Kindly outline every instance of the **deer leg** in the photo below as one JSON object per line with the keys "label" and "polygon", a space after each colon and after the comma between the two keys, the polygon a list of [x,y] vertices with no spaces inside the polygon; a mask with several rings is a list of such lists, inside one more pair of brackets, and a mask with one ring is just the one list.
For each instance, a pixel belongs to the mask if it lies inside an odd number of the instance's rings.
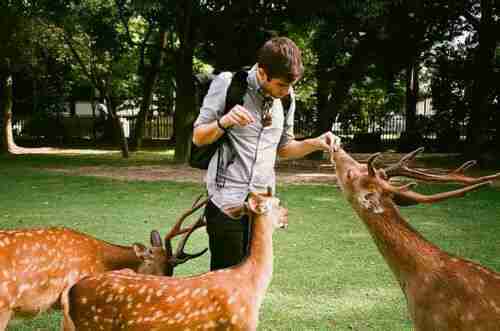
{"label": "deer leg", "polygon": [[3,310],[5,311],[0,311],[0,331],[2,331],[6,330],[7,326],[12,315],[12,310]]}
{"label": "deer leg", "polygon": [[71,286],[67,286],[63,291],[61,295],[61,303],[63,315],[63,318],[61,324],[61,331],[75,331],[76,329],[75,325],[71,318],[70,314],[69,293],[71,289]]}

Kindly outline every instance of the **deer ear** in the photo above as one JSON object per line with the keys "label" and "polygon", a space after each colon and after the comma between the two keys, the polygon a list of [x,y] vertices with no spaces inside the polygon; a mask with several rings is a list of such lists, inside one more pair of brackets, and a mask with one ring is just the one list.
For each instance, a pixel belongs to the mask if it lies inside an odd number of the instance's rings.
{"label": "deer ear", "polygon": [[134,251],[137,257],[141,259],[142,260],[150,259],[152,257],[152,253],[151,252],[148,248],[143,245],[139,243],[134,243],[133,246]]}
{"label": "deer ear", "polygon": [[247,200],[246,205],[249,211],[250,211],[255,214],[262,214],[261,209],[260,207],[262,199],[261,198],[258,194],[251,192],[250,193]]}
{"label": "deer ear", "polygon": [[349,181],[353,180],[354,176],[353,171],[352,169],[348,169],[346,175],[346,176]]}
{"label": "deer ear", "polygon": [[156,230],[152,230],[150,236],[151,245],[154,247],[162,247],[162,240],[160,235],[158,231]]}
{"label": "deer ear", "polygon": [[382,206],[381,201],[381,197],[379,193],[375,192],[367,191],[369,192],[363,192],[359,197],[359,202],[361,206],[369,211],[374,213],[377,214],[382,213],[384,212],[384,208]]}

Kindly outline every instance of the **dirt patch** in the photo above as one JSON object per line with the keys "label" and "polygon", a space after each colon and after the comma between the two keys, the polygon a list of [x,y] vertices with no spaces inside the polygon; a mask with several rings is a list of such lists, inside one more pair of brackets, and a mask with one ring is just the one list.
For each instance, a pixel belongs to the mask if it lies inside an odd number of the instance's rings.
{"label": "dirt patch", "polygon": [[[88,176],[103,177],[131,181],[156,181],[165,180],[181,182],[203,183],[206,171],[191,168],[187,166],[164,165],[160,166],[144,166],[122,167],[106,167],[94,166],[75,168],[70,169],[64,168],[51,168],[50,171],[62,172],[69,175]],[[335,183],[335,175],[332,167],[329,172],[309,170],[301,169],[303,170],[277,169],[277,180],[279,184],[305,184],[309,183],[318,184],[330,184]]]}
{"label": "dirt patch", "polygon": [[[121,180],[136,181],[156,181],[165,180],[181,182],[203,183],[206,171],[192,168],[188,166],[169,164],[164,165],[144,166],[114,167],[106,166],[89,166],[77,168],[49,168],[50,171],[62,172],[71,175],[103,177]],[[276,170],[278,184],[319,184],[330,185],[336,183],[335,169],[328,160],[315,160],[302,159],[296,160],[278,162]],[[442,155],[432,154],[432,166],[428,165],[426,157],[418,158],[413,162],[412,167],[419,168],[431,168],[435,170],[445,171],[447,169],[435,169],[436,160],[442,159],[445,163],[449,163],[450,159],[455,159],[457,155],[444,154]],[[377,160],[377,167],[383,167],[397,162],[405,154],[395,153],[384,153]],[[82,154],[80,150],[69,150],[47,149],[44,153]],[[371,154],[352,153],[351,156],[360,162],[366,161]],[[486,174],[482,171],[472,170],[467,172],[470,177],[478,177]],[[496,180],[493,185],[500,187],[500,181]],[[104,153],[112,151],[96,151],[93,152]],[[87,155],[90,150],[83,150]],[[494,171],[488,171],[489,174],[494,173]],[[457,167],[459,163],[457,160]]]}

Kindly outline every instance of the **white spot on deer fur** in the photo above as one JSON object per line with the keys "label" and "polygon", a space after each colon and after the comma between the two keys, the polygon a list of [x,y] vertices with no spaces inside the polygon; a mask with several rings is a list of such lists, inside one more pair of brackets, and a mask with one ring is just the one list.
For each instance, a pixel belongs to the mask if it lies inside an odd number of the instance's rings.
{"label": "white spot on deer fur", "polygon": [[228,304],[232,304],[236,302],[236,295],[232,295],[228,300],[227,302]]}
{"label": "white spot on deer fur", "polygon": [[217,326],[215,322],[213,321],[207,321],[209,322],[205,323],[203,327],[204,327],[204,329],[216,328],[215,327]]}
{"label": "white spot on deer fur", "polygon": [[188,295],[190,291],[190,289],[186,289],[180,293],[175,297],[177,298],[181,298]]}
{"label": "white spot on deer fur", "polygon": [[151,295],[148,295],[145,300],[146,303],[149,303],[151,300]]}
{"label": "white spot on deer fur", "polygon": [[200,288],[196,288],[191,294],[192,299],[193,298],[200,293],[201,289]]}
{"label": "white spot on deer fur", "polygon": [[182,313],[178,312],[174,317],[176,320],[180,321],[184,320],[184,315]]}
{"label": "white spot on deer fur", "polygon": [[236,324],[238,320],[238,316],[237,315],[233,315],[231,319],[231,324]]}

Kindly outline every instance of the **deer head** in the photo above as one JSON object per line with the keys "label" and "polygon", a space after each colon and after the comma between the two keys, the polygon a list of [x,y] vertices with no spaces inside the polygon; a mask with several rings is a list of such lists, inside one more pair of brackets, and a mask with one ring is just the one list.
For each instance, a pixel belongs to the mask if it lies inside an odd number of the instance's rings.
{"label": "deer head", "polygon": [[[374,154],[368,159],[367,164],[360,164],[347,154],[343,149],[339,149],[331,154],[331,161],[335,163],[338,182],[344,194],[350,202],[374,213],[382,213],[384,201],[390,200],[400,205],[408,205],[422,203],[431,203],[458,196],[462,196],[467,192],[477,189],[483,186],[491,184],[491,180],[500,177],[500,173],[494,175],[476,178],[468,177],[460,173],[470,166],[471,162],[447,174],[434,174],[409,169],[405,164],[423,149],[417,150],[407,155],[395,166],[391,166],[387,170],[374,168],[374,162],[380,153]],[[410,190],[417,183],[411,183],[400,186],[394,186],[388,180],[395,176],[403,176],[413,178],[443,182],[455,182],[471,184],[463,188],[432,195],[423,195]]]}
{"label": "deer head", "polygon": [[288,209],[280,205],[280,200],[272,194],[272,188],[268,187],[267,192],[265,193],[250,192],[246,201],[243,205],[224,209],[226,214],[235,219],[240,219],[243,215],[256,216],[269,216],[273,221],[273,228],[287,228],[288,224]]}

